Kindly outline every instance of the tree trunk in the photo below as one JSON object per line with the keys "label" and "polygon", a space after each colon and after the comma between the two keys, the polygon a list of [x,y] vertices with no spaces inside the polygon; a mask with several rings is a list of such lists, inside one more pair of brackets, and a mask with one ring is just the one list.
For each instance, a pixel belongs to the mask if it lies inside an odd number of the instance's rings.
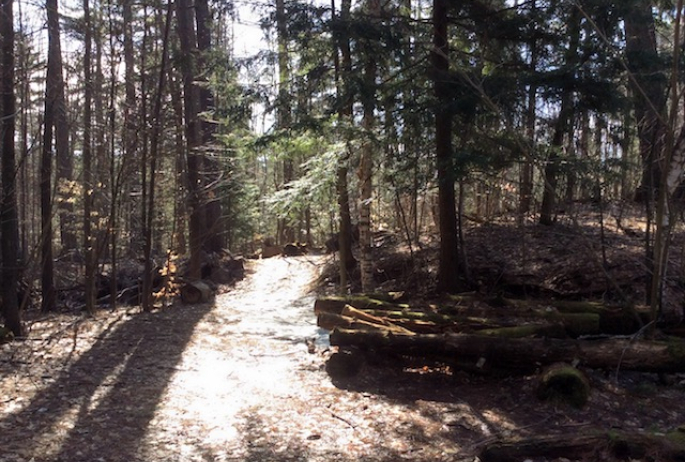
{"label": "tree trunk", "polygon": [[0,199],[0,246],[2,261],[2,284],[0,284],[0,294],[2,298],[2,312],[6,326],[17,337],[23,336],[17,292],[20,271],[18,214],[16,188],[16,163],[14,142],[16,113],[16,106],[14,88],[14,40],[13,17],[13,0],[2,0],[0,5],[0,140],[2,195]]}
{"label": "tree trunk", "polygon": [[[527,141],[529,144],[529,150],[526,154],[520,166],[519,179],[520,183],[519,202],[519,220],[522,224],[526,215],[530,212],[533,196],[533,178],[534,174],[533,163],[533,153],[536,140],[536,134],[535,125],[537,121],[536,115],[537,87],[534,83],[530,83],[528,88],[527,99],[526,125],[525,128]],[[535,73],[537,68],[538,52],[536,37],[533,37],[529,45],[530,49],[530,72]],[[536,4],[536,0],[532,0],[530,5],[531,13],[535,14],[537,8]]]}
{"label": "tree trunk", "polygon": [[[554,212],[556,201],[556,194],[560,156],[566,134],[568,133],[573,112],[573,84],[566,81],[562,90],[561,103],[550,146],[551,150],[545,166],[544,175],[544,189],[539,222],[543,225],[552,225],[554,221]],[[569,20],[569,33],[570,37],[569,46],[566,52],[565,64],[570,69],[574,69],[578,58],[577,54],[580,36],[580,14],[577,8],[573,7]],[[566,79],[573,79],[570,74]]]}
{"label": "tree trunk", "polygon": [[[360,197],[359,244],[361,256],[360,264],[361,274],[361,284],[363,292],[371,292],[375,285],[373,275],[374,270],[372,250],[371,221],[371,206],[373,199],[373,188],[372,184],[373,168],[373,153],[375,149],[374,131],[375,123],[377,62],[378,58],[369,38],[364,43],[364,88],[362,92],[361,101],[363,110],[362,127],[364,131],[364,139],[362,143],[360,163],[358,172],[361,192]],[[380,15],[380,0],[368,0],[367,7],[367,13],[372,20],[376,20]]]}
{"label": "tree trunk", "polygon": [[[656,210],[655,221],[656,225],[651,263],[653,267],[651,274],[651,285],[649,299],[652,312],[652,320],[655,324],[660,313],[667,321],[682,321],[682,306],[675,312],[665,312],[662,299],[668,264],[672,228],[674,220],[675,206],[675,195],[677,188],[681,185],[685,166],[685,124],[681,129],[676,140],[675,126],[679,111],[680,98],[674,90],[671,95],[668,125],[665,138],[665,148],[662,157],[660,186],[657,191]],[[673,44],[673,61],[671,75],[671,85],[674,89],[678,86],[680,53],[681,47],[680,37],[683,0],[677,0],[676,5],[676,13]]]}
{"label": "tree trunk", "polygon": [[[221,198],[218,192],[222,173],[219,161],[215,158],[214,137],[216,125],[210,121],[204,116],[199,122],[201,143],[203,147],[203,163],[205,172],[202,179],[203,184],[209,187],[207,200],[202,204],[205,227],[205,234],[203,238],[203,249],[208,252],[220,253],[225,246],[225,225],[222,210]],[[199,89],[200,97],[200,113],[209,113],[214,105],[214,99],[206,76],[209,71],[208,61],[212,49],[211,38],[211,14],[207,0],[196,0],[195,4],[198,51],[197,73],[202,76],[202,84]]]}
{"label": "tree trunk", "polygon": [[642,161],[642,173],[635,199],[641,202],[655,199],[655,192],[659,189],[661,178],[659,158],[663,149],[663,141],[665,126],[662,116],[666,102],[667,80],[660,67],[660,58],[657,51],[657,42],[651,0],[636,0],[625,16],[624,21],[626,40],[626,59],[631,75],[629,80],[632,91],[634,113],[637,124],[640,157]]}
{"label": "tree trunk", "polygon": [[171,71],[169,76],[170,96],[174,113],[175,126],[174,130],[175,176],[175,187],[176,193],[174,197],[174,218],[175,222],[173,227],[175,231],[171,248],[176,252],[181,255],[185,254],[187,250],[186,239],[186,208],[183,202],[187,188],[184,173],[184,163],[185,159],[183,133],[183,102],[181,96],[181,91],[178,80]]}
{"label": "tree trunk", "polygon": [[[55,180],[57,184],[57,193],[59,197],[57,204],[59,217],[61,248],[60,253],[64,255],[75,251],[78,247],[78,241],[74,224],[74,210],[73,201],[75,193],[71,182],[73,178],[73,158],[70,148],[70,124],[68,119],[63,70],[63,63],[61,51],[61,38],[59,22],[58,8],[55,4],[53,23],[48,18],[49,40],[49,60],[52,60],[54,76],[52,80],[54,87],[54,136],[56,160],[56,173]],[[47,13],[50,17],[50,8]]]}
{"label": "tree trunk", "polygon": [[83,0],[84,22],[85,31],[84,70],[84,83],[85,87],[84,96],[83,137],[83,195],[84,207],[83,242],[85,262],[85,303],[86,311],[93,313],[95,309],[95,275],[96,271],[94,241],[92,228],[93,190],[94,192],[93,171],[92,136],[92,101],[93,85],[91,64],[92,60],[92,29],[89,0]]}
{"label": "tree trunk", "polygon": [[[336,186],[339,215],[339,229],[338,238],[340,262],[339,272],[340,276],[340,293],[347,294],[348,271],[357,264],[352,252],[352,226],[349,199],[348,178],[350,152],[347,139],[345,149],[341,154],[336,168],[337,178]],[[352,108],[353,102],[350,94],[349,83],[352,65],[349,37],[345,26],[350,17],[351,0],[343,0],[340,18],[342,31],[339,40],[340,53],[342,57],[342,67],[340,63],[338,49],[334,53],[334,58],[336,69],[336,87],[340,104],[338,116],[342,124],[352,124]],[[335,15],[335,0],[332,0],[332,8]]]}
{"label": "tree trunk", "polygon": [[177,15],[178,33],[181,51],[183,55],[182,68],[184,100],[184,110],[187,146],[188,150],[186,167],[190,214],[189,225],[189,248],[190,252],[189,277],[193,279],[200,279],[202,240],[205,226],[202,207],[203,197],[200,181],[200,174],[203,164],[200,150],[201,142],[199,121],[200,93],[196,80],[197,48],[197,37],[194,22],[194,10],[191,0],[178,0],[176,4],[177,8]]}
{"label": "tree trunk", "polygon": [[441,292],[452,292],[457,289],[458,279],[458,232],[456,211],[455,182],[452,155],[452,113],[447,103],[450,98],[450,92],[448,79],[449,67],[448,23],[448,8],[449,2],[445,0],[433,0],[433,48],[431,55],[433,69],[434,91],[436,99],[435,120],[435,134],[438,194],[440,247],[437,290]]}
{"label": "tree trunk", "polygon": [[[290,82],[291,78],[288,48],[289,41],[287,23],[287,14],[284,0],[276,0],[275,4],[276,8],[276,23],[278,70],[278,92],[277,115],[277,126],[279,130],[290,130],[292,122],[291,106],[293,103],[290,96]],[[281,231],[278,236],[279,244],[283,244],[295,241],[294,231],[290,222],[292,218],[287,216],[283,218],[281,225]],[[290,188],[289,184],[294,180],[294,169],[293,160],[289,154],[284,156],[282,168],[283,170],[283,177],[282,188]]]}
{"label": "tree trunk", "polygon": [[45,95],[44,126],[41,161],[40,201],[41,205],[41,255],[42,269],[41,278],[42,300],[41,308],[43,312],[55,311],[56,306],[56,297],[54,283],[52,208],[53,129],[55,121],[55,110],[58,87],[58,80],[55,54],[60,53],[59,40],[59,18],[57,0],[47,0],[46,4],[48,28],[48,56]]}
{"label": "tree trunk", "polygon": [[143,279],[142,300],[143,311],[148,312],[152,310],[153,263],[152,259],[153,237],[153,227],[156,208],[155,201],[157,164],[160,143],[163,127],[162,108],[168,57],[167,49],[169,40],[172,14],[172,3],[170,0],[167,5],[167,12],[162,45],[162,54],[152,116],[153,122],[150,155],[150,174],[148,198],[147,209],[147,221],[144,225],[144,234],[145,238],[144,253],[145,258]]}

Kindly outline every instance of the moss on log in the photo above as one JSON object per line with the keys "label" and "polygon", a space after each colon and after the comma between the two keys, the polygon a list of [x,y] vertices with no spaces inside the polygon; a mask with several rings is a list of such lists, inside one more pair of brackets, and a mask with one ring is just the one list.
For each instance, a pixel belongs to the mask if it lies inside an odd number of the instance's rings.
{"label": "moss on log", "polygon": [[588,401],[591,389],[589,381],[584,373],[571,365],[562,363],[556,363],[548,367],[540,374],[536,393],[539,399],[546,401],[565,403],[577,408],[582,408]]}

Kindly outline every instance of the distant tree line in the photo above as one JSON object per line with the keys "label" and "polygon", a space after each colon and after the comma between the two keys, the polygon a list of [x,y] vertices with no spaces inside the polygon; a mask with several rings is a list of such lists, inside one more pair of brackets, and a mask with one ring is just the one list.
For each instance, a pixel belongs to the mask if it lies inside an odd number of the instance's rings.
{"label": "distant tree line", "polygon": [[[384,228],[399,232],[413,249],[426,235],[440,235],[438,291],[456,291],[468,283],[463,251],[465,215],[485,220],[507,213],[522,225],[533,221],[552,226],[560,209],[579,201],[638,200],[649,217],[644,259],[651,276],[648,302],[657,310],[685,159],[681,120],[682,61],[681,2],[581,0],[492,0],[457,2],[445,0],[332,0],[328,3],[292,0],[261,4],[262,28],[272,48],[249,58],[236,58],[234,28],[242,10],[258,4],[203,0],[83,0],[77,7],[48,0],[42,10],[14,0],[2,0],[0,15],[0,105],[2,309],[6,327],[21,336],[19,282],[39,285],[43,311],[56,310],[54,261],[69,258],[82,262],[86,310],[95,310],[94,278],[104,261],[114,270],[121,258],[143,258],[147,265],[143,291],[150,294],[153,255],[189,255],[189,278],[199,278],[202,254],[226,250],[245,252],[269,235],[281,243],[304,241],[316,246],[338,231],[342,290],[347,290],[348,271],[355,263],[351,242],[353,224],[358,226],[362,291],[373,290],[372,230]],[[265,114],[274,122],[263,131],[256,129],[255,118]],[[145,296],[142,307],[150,309],[150,296]]]}

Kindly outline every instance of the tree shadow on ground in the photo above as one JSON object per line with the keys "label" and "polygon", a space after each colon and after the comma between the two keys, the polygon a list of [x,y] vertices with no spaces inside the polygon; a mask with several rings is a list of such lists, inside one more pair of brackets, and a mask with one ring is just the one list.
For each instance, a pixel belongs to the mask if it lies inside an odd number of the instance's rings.
{"label": "tree shadow on ground", "polygon": [[[208,305],[195,306],[181,306],[157,312],[136,315],[102,336],[94,345],[67,368],[60,372],[55,371],[59,376],[51,385],[37,394],[28,406],[0,421],[0,428],[17,426],[25,428],[23,441],[9,441],[4,444],[3,453],[12,454],[14,449],[28,460],[41,461],[66,461],[73,462],[103,460],[105,454],[108,462],[140,460],[137,453],[158,405],[174,373],[196,325],[212,307]],[[109,458],[115,453],[116,459]]]}

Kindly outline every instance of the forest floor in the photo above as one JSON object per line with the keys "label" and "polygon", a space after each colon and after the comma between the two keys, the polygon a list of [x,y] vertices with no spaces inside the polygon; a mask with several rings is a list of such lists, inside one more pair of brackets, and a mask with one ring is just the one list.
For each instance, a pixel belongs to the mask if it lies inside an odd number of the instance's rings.
{"label": "forest floor", "polygon": [[[542,434],[575,434],[593,429],[650,432],[667,431],[683,423],[682,413],[685,391],[681,376],[664,385],[655,375],[621,372],[616,382],[614,372],[589,372],[593,388],[589,403],[582,410],[538,401],[535,397],[534,377],[487,378],[445,369],[365,366],[357,377],[333,382],[324,370],[328,355],[327,332],[317,328],[313,307],[316,296],[313,285],[331,258],[318,255],[248,261],[246,279],[217,295],[213,303],[194,306],[177,304],[148,314],[131,307],[104,310],[94,317],[70,314],[31,317],[29,338],[0,346],[0,460],[5,462],[168,461],[475,461],[484,445],[502,438],[526,437]],[[556,460],[608,460],[600,448],[594,454],[568,454]]]}

